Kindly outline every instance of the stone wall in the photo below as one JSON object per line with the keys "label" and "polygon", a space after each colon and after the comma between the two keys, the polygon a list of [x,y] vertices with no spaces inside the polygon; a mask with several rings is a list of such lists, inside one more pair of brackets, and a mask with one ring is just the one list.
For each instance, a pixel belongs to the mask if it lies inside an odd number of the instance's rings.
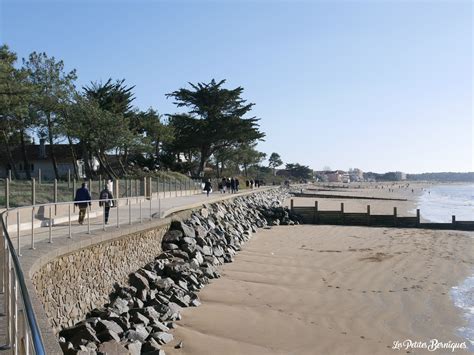
{"label": "stone wall", "polygon": [[161,243],[162,237],[168,229],[168,224],[151,229],[130,234],[114,240],[91,246],[57,258],[44,265],[34,274],[33,279],[37,294],[42,302],[47,316],[55,333],[64,328],[72,325],[84,318],[87,312],[106,303],[115,283],[124,284],[128,279],[128,275],[150,261],[161,252]]}

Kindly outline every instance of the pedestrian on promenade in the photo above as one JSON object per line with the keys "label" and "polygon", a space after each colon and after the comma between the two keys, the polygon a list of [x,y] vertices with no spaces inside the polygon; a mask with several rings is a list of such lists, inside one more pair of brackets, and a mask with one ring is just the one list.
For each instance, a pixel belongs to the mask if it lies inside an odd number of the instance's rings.
{"label": "pedestrian on promenade", "polygon": [[79,216],[78,220],[79,224],[83,224],[87,208],[91,205],[91,196],[87,187],[87,183],[82,183],[81,188],[77,189],[75,196],[75,201],[77,201],[78,202],[74,205],[79,207]]}
{"label": "pedestrian on promenade", "polygon": [[218,189],[221,194],[225,192],[223,192],[223,187],[222,182],[219,182],[218,185]]}
{"label": "pedestrian on promenade", "polygon": [[235,181],[236,180],[232,177],[230,181],[230,184],[231,192],[234,193],[236,192]]}
{"label": "pedestrian on promenade", "polygon": [[226,178],[222,178],[221,183],[222,181],[222,185],[223,193],[226,193]]}
{"label": "pedestrian on promenade", "polygon": [[254,187],[254,182],[252,178],[250,181],[250,188],[253,189]]}
{"label": "pedestrian on promenade", "polygon": [[237,193],[239,190],[239,183],[240,185],[238,178],[235,178],[235,188]]}
{"label": "pedestrian on promenade", "polygon": [[113,196],[107,185],[101,192],[100,195],[99,207],[104,207],[104,212],[105,224],[108,224],[109,214],[110,208],[113,207]]}
{"label": "pedestrian on promenade", "polygon": [[228,178],[227,177],[226,184],[226,188],[229,192],[230,194],[231,190],[231,180]]}
{"label": "pedestrian on promenade", "polygon": [[246,183],[246,187],[249,188],[250,186],[250,182],[247,178]]}
{"label": "pedestrian on promenade", "polygon": [[207,196],[209,196],[209,195],[212,190],[211,182],[209,178],[205,183],[205,185],[204,189],[207,193]]}

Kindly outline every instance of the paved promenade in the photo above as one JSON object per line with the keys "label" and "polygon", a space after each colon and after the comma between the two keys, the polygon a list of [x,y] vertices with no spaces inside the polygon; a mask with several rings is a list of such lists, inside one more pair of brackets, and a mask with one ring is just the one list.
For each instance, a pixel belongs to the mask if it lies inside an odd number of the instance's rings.
{"label": "paved promenade", "polygon": [[[49,242],[50,236],[49,226],[34,228],[35,250],[31,249],[31,230],[20,231],[19,242],[21,254],[20,262],[26,270],[28,265],[55,249],[59,253],[68,245],[77,245],[78,240],[83,241],[85,246],[101,241],[101,236],[112,231],[117,232],[117,218],[121,227],[130,227],[130,223],[137,230],[141,229],[139,224],[165,217],[174,212],[187,209],[200,204],[215,202],[237,196],[268,189],[269,187],[259,189],[249,190],[244,190],[236,194],[226,194],[214,193],[208,197],[204,194],[190,194],[186,196],[179,196],[148,200],[142,199],[141,207],[138,199],[133,198],[130,205],[121,205],[117,208],[110,208],[109,224],[104,227],[102,215],[90,219],[88,224],[87,218],[82,226],[77,223],[77,210],[74,215],[75,219],[72,223],[71,230],[71,238],[68,238],[69,230],[69,225],[67,221],[62,223],[54,224],[51,229],[51,237],[52,243]],[[0,315],[0,345],[5,344],[6,322],[6,316]],[[18,248],[18,241],[17,232],[10,231],[10,237],[15,247]],[[0,292],[0,313],[3,313],[4,305],[4,295]],[[4,262],[0,262],[0,272],[3,272]],[[29,276],[25,272],[25,279]],[[7,353],[4,351],[0,351],[0,353]]]}

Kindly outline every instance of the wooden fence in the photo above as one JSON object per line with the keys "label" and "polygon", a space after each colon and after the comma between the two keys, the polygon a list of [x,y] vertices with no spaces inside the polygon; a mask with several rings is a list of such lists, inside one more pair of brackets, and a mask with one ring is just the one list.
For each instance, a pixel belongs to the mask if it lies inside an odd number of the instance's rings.
{"label": "wooden fence", "polygon": [[369,204],[367,207],[367,211],[363,213],[344,212],[344,203],[341,203],[341,209],[337,211],[318,210],[318,201],[315,201],[314,207],[309,206],[299,207],[294,207],[294,200],[291,198],[291,212],[299,216],[304,224],[319,224],[340,225],[363,226],[388,227],[413,228],[455,230],[474,231],[474,221],[457,221],[453,215],[451,223],[442,223],[420,222],[420,210],[417,208],[415,217],[400,217],[397,213],[397,207],[394,207],[392,215],[381,215],[371,214],[371,209]]}

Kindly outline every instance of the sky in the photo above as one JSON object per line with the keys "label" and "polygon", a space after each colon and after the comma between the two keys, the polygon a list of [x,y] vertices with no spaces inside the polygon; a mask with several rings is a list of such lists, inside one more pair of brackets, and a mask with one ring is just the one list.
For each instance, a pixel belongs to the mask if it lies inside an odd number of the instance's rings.
{"label": "sky", "polygon": [[77,69],[77,86],[81,87],[93,81],[105,81],[109,78],[126,80],[129,85],[135,85],[135,105],[142,110],[153,107],[163,114],[179,111],[165,94],[194,83],[225,79],[227,88],[244,87],[243,98],[255,104],[251,114],[260,118],[260,129],[266,133],[265,141],[259,143],[258,149],[268,154],[278,152],[285,163],[301,163],[316,170],[357,168],[373,172],[402,171],[410,173],[448,171],[474,171],[473,74],[473,6],[471,1],[414,1],[402,0],[334,1],[208,0],[182,1],[136,1],[88,0],[84,1],[0,0],[0,42],[5,43],[22,58],[34,51],[42,51],[65,62],[66,70]]}

